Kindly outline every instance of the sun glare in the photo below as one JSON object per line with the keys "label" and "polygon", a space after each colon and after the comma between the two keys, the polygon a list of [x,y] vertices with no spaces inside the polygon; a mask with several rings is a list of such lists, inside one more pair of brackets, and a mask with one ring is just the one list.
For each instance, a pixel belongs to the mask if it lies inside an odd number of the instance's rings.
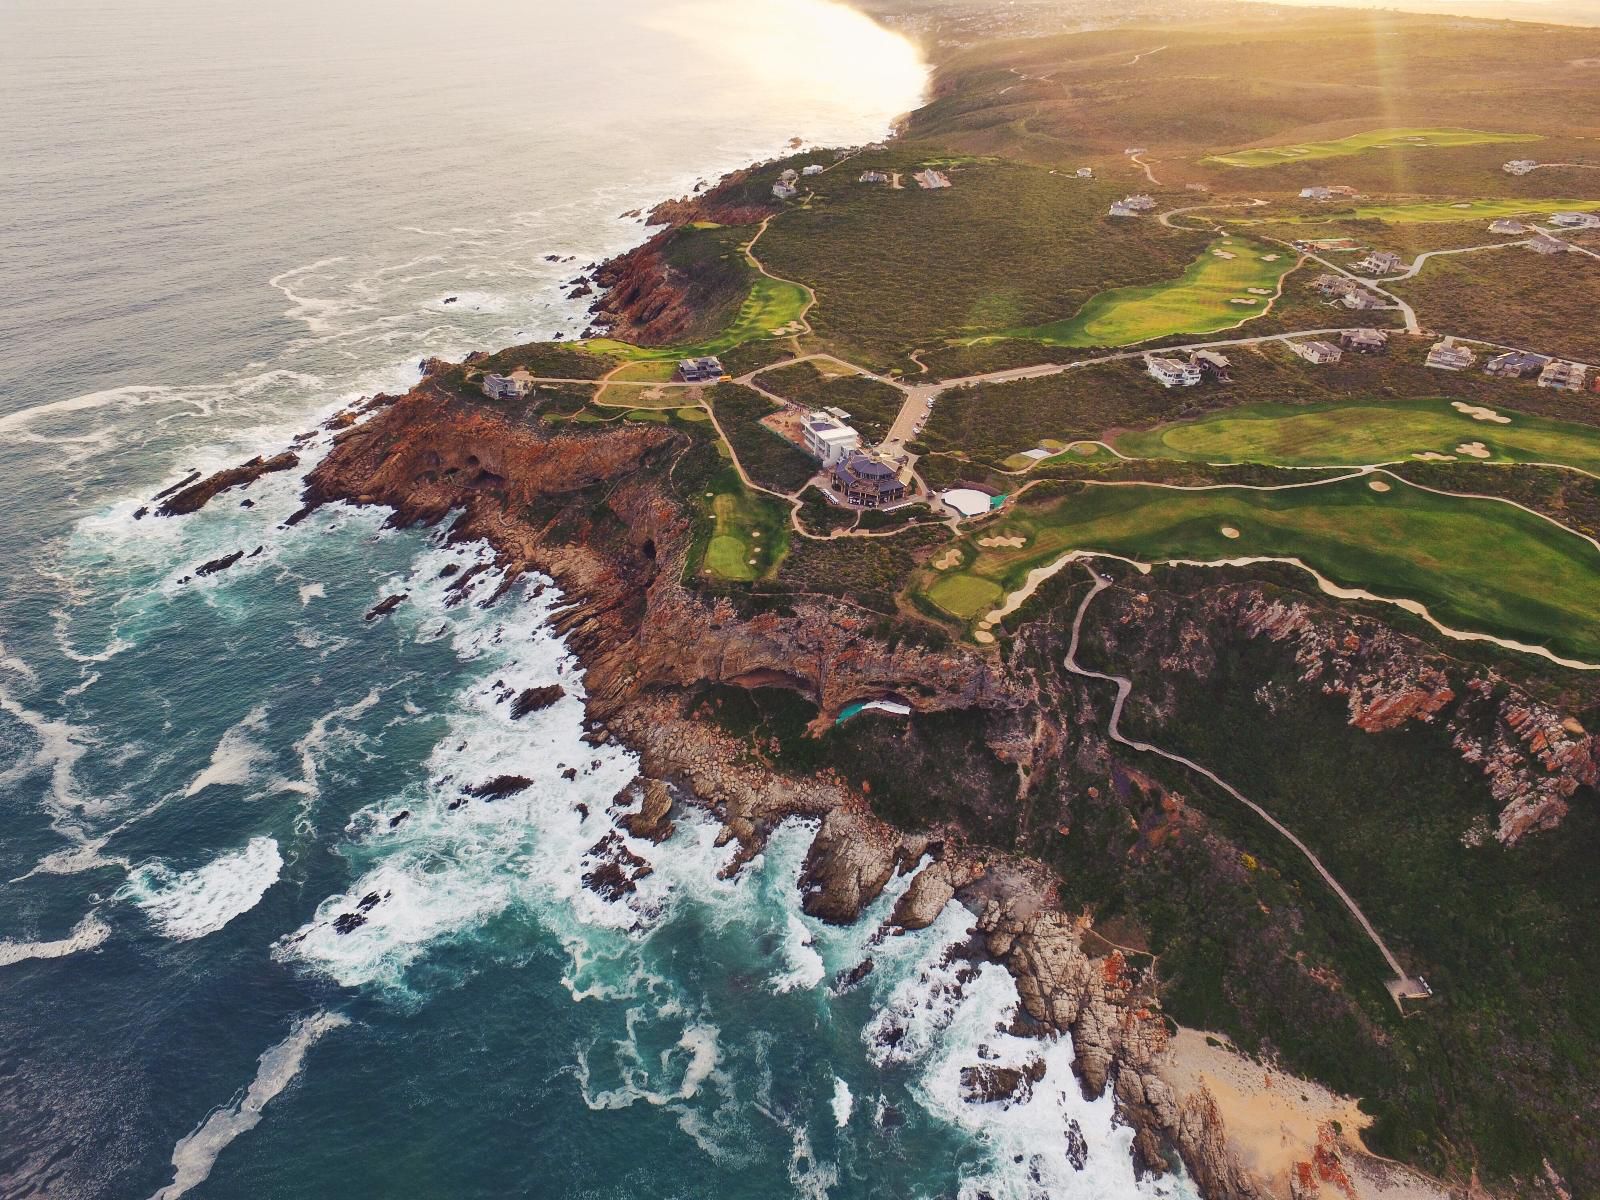
{"label": "sun glare", "polygon": [[786,87],[857,107],[864,117],[891,118],[914,106],[925,90],[929,70],[918,49],[908,39],[873,22],[862,13],[834,0],[767,0],[757,5],[744,0],[684,0],[666,6],[651,19],[654,27],[693,40],[697,51],[738,67],[753,76],[782,79]]}

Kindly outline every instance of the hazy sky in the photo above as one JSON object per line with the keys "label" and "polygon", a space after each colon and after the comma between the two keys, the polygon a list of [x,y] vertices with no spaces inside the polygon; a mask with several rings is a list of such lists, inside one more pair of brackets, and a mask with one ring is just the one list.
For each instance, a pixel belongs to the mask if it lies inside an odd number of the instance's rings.
{"label": "hazy sky", "polygon": [[1600,26],[1600,0],[1260,0],[1264,3],[1356,7],[1492,18],[1505,18],[1529,21]]}

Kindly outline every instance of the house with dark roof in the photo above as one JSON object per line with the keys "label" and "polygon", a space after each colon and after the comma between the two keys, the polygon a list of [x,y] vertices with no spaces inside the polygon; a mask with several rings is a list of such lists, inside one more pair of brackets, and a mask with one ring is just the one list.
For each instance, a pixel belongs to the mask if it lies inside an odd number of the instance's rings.
{"label": "house with dark roof", "polygon": [[1341,345],[1344,349],[1359,353],[1383,353],[1388,349],[1389,335],[1381,330],[1369,328],[1344,330],[1340,336]]}
{"label": "house with dark roof", "polygon": [[906,498],[907,489],[893,466],[868,454],[857,451],[849,454],[834,465],[831,480],[831,488],[843,503],[865,508],[876,508],[898,503]]}
{"label": "house with dark roof", "polygon": [[1543,356],[1524,351],[1511,351],[1491,357],[1485,364],[1485,372],[1493,376],[1511,378],[1525,378],[1540,374],[1551,360]]}
{"label": "house with dark roof", "polygon": [[679,361],[677,372],[680,380],[687,383],[713,383],[722,380],[726,374],[722,364],[718,358],[710,356]]}

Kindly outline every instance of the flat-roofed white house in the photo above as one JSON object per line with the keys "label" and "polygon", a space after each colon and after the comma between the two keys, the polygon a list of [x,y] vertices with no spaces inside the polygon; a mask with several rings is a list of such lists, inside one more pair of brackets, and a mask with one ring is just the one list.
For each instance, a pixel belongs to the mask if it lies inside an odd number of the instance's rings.
{"label": "flat-roofed white house", "polygon": [[528,384],[499,374],[489,374],[484,379],[482,385],[483,394],[491,400],[508,401],[518,399],[526,395],[530,388]]}
{"label": "flat-roofed white house", "polygon": [[1536,160],[1520,159],[1506,162],[1503,166],[1503,171],[1510,175],[1519,176],[1528,174],[1539,166]]}
{"label": "flat-roofed white house", "polygon": [[861,440],[858,432],[838,418],[825,412],[813,412],[806,417],[803,423],[803,433],[807,450],[826,467],[831,467],[860,448]]}
{"label": "flat-roofed white house", "polygon": [[1374,251],[1355,265],[1356,269],[1376,275],[1386,275],[1399,271],[1403,262],[1402,256],[1394,252]]}
{"label": "flat-roofed white house", "polygon": [[801,174],[806,177],[820,175],[825,169],[821,164],[810,164],[803,168]]}
{"label": "flat-roofed white house", "polygon": [[1539,254],[1550,256],[1568,253],[1569,245],[1561,239],[1539,232],[1527,244],[1530,249]]}
{"label": "flat-roofed white house", "polygon": [[1472,365],[1476,356],[1469,348],[1455,344],[1450,338],[1445,338],[1431,347],[1424,364],[1432,368],[1446,370],[1463,370]]}
{"label": "flat-roofed white house", "polygon": [[1500,218],[1489,224],[1489,231],[1496,234],[1507,235],[1516,235],[1528,232],[1530,228],[1524,222],[1511,218]]}
{"label": "flat-roofed white house", "polygon": [[1600,213],[1571,211],[1552,213],[1548,219],[1550,224],[1560,228],[1581,229],[1600,228]]}
{"label": "flat-roofed white house", "polygon": [[1299,198],[1320,201],[1330,200],[1335,194],[1332,188],[1325,186],[1312,186],[1301,189]]}
{"label": "flat-roofed white house", "polygon": [[1324,340],[1310,340],[1301,342],[1291,342],[1290,347],[1298,355],[1307,361],[1317,365],[1338,362],[1342,356],[1342,350],[1340,346]]}
{"label": "flat-roofed white house", "polygon": [[1198,365],[1175,358],[1155,355],[1147,355],[1144,360],[1147,373],[1167,388],[1182,386],[1195,386],[1201,382],[1203,375],[1202,369]]}
{"label": "flat-roofed white house", "polygon": [[1121,203],[1125,206],[1137,212],[1154,210],[1157,206],[1156,200],[1148,194],[1136,194],[1126,197]]}
{"label": "flat-roofed white house", "polygon": [[1555,360],[1544,367],[1538,378],[1538,386],[1560,390],[1583,390],[1588,368],[1578,364]]}

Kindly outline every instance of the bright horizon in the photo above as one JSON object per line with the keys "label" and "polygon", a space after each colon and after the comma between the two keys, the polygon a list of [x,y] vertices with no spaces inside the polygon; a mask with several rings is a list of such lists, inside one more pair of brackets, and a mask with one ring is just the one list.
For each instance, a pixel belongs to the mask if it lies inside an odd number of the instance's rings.
{"label": "bright horizon", "polygon": [[1302,7],[1343,7],[1372,10],[1485,19],[1498,19],[1545,23],[1600,26],[1600,0],[1250,0],[1256,3]]}

